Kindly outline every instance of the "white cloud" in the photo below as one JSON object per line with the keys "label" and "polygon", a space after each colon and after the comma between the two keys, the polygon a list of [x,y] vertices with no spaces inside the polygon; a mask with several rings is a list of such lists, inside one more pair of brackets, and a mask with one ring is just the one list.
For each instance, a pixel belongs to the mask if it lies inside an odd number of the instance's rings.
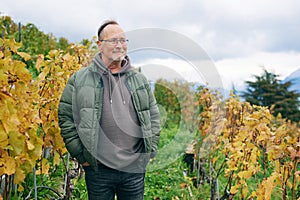
{"label": "white cloud", "polygon": [[[80,41],[84,38],[91,39],[96,33],[98,27],[102,21],[108,18],[113,18],[119,21],[126,31],[147,28],[159,28],[174,31],[186,36],[203,48],[211,58],[215,60],[215,64],[221,76],[225,87],[230,88],[233,82],[238,89],[243,87],[244,81],[250,79],[252,74],[259,75],[262,71],[261,65],[277,74],[285,77],[300,67],[300,28],[299,13],[300,1],[296,0],[280,0],[276,1],[270,0],[247,0],[243,1],[237,0],[188,0],[147,0],[143,1],[137,0],[124,1],[120,0],[92,0],[78,1],[66,0],[62,1],[54,0],[45,0],[40,2],[35,0],[0,0],[0,12],[10,15],[16,22],[33,23],[43,31],[47,33],[51,32],[57,37],[65,37],[71,41]],[[180,76],[193,80],[193,73],[189,70],[185,61],[179,61],[175,59],[161,59],[143,64],[153,64],[168,66],[177,70]],[[184,41],[174,41],[173,48],[183,49]],[[149,35],[135,40],[157,40]],[[191,49],[190,54],[198,55]]]}
{"label": "white cloud", "polygon": [[132,0],[125,1],[117,0],[92,0],[78,1],[66,0],[62,1],[54,0],[44,0],[42,3],[35,0],[12,0],[8,1],[4,0],[0,0],[1,7],[0,11],[6,13],[14,18],[17,22],[21,21],[25,23],[32,22],[47,33],[51,32],[58,37],[65,37],[72,41],[79,41],[83,38],[91,39],[96,33],[98,27],[102,21],[108,18],[113,18],[118,20],[124,27],[128,31],[135,29],[148,27],[169,29],[186,35],[201,44],[214,59],[220,59],[225,57],[242,56],[248,55],[258,51],[263,51],[274,50],[279,51],[282,46],[286,51],[289,48],[300,51],[298,35],[300,34],[299,18],[300,14],[297,9],[300,7],[300,1],[296,0],[279,0],[275,2],[271,0],[263,0],[265,1],[253,0],[249,1],[229,0],[225,1],[219,0],[191,0],[187,1],[183,0],[144,0],[146,1]]}
{"label": "white cloud", "polygon": [[203,31],[198,34],[195,38],[214,59],[222,59],[228,57],[243,57],[261,51],[300,51],[300,44],[299,40],[300,30],[299,21],[295,20],[300,18],[300,14],[297,10],[300,6],[300,1],[294,0],[289,0],[285,1],[281,0],[275,2],[271,0],[266,0],[262,1],[256,0],[248,1],[230,0],[226,1],[212,0],[205,0],[201,2],[201,14],[196,21]]}
{"label": "white cloud", "polygon": [[53,33],[57,37],[64,37],[73,42],[80,42],[84,38],[92,39],[93,36],[96,35],[97,29],[104,19],[108,18],[109,14],[109,9],[106,9],[106,6],[101,6],[100,1],[93,0],[77,1],[75,2],[71,0],[57,1],[46,0],[42,2],[34,0],[23,0],[25,1],[12,0],[8,1],[0,0],[1,7],[0,11],[12,17],[15,22],[21,22],[22,24],[33,23],[41,30],[46,33]]}
{"label": "white cloud", "polygon": [[169,80],[171,81],[175,79],[180,80],[184,80],[190,82],[197,82],[205,84],[206,80],[202,73],[197,70],[193,64],[186,61],[177,59],[170,58],[168,59],[152,59],[144,60],[143,62],[134,64],[137,66],[141,66],[143,71],[143,73],[145,73],[148,78],[154,81],[161,78],[164,79]]}
{"label": "white cloud", "polygon": [[293,72],[300,68],[300,53],[292,52],[281,52],[277,53],[263,52],[259,52],[250,56],[237,58],[225,59],[216,62],[215,64],[218,70],[221,75],[223,82],[225,88],[230,89],[233,83],[237,89],[244,89],[244,82],[248,80],[253,80],[253,75],[260,75],[263,73],[263,69],[267,70],[278,75],[281,80],[288,76]]}
{"label": "white cloud", "polygon": [[300,5],[299,1],[295,0],[279,0],[275,2],[272,0],[266,0],[262,1],[260,0],[247,0],[243,1],[237,0],[229,0],[225,1],[215,0],[204,0],[202,4],[207,12],[212,14],[212,18],[238,20],[245,20],[245,19],[249,21],[266,19],[277,18],[292,19],[295,15]]}
{"label": "white cloud", "polygon": [[[150,80],[154,81],[159,78],[163,78],[169,80],[179,79],[191,82],[195,82],[207,84],[210,86],[222,87],[225,91],[229,91],[232,87],[234,85],[236,89],[242,91],[245,87],[245,81],[254,80],[253,76],[262,74],[264,69],[265,69],[280,76],[278,78],[282,80],[295,71],[300,68],[300,53],[290,52],[273,53],[265,52],[259,52],[257,53],[246,57],[226,59],[212,63],[212,61],[206,62],[197,62],[196,67],[193,63],[178,59],[149,59],[133,65],[137,66],[141,66],[143,71]],[[213,71],[214,66],[217,70],[213,73],[209,74],[209,71]],[[206,70],[202,67],[206,67]]]}

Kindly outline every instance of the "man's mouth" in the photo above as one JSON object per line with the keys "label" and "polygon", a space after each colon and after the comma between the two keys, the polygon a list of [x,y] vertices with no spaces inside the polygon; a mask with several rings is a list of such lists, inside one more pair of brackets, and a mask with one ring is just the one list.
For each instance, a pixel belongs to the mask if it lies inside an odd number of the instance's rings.
{"label": "man's mouth", "polygon": [[119,54],[124,54],[124,52],[122,51],[114,51],[112,52],[116,54],[121,53]]}

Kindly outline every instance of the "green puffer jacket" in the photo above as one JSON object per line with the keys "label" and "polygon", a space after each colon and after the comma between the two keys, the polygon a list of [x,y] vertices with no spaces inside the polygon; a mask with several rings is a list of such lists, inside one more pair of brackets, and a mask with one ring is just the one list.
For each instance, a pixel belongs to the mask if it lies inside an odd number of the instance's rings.
{"label": "green puffer jacket", "polygon": [[[71,155],[73,157],[77,159],[79,163],[88,162],[95,169],[97,165],[97,161],[93,155],[93,152],[97,151],[98,136],[100,125],[100,120],[102,108],[103,86],[101,76],[97,67],[93,62],[89,67],[83,68],[71,76],[65,88],[60,100],[59,111],[58,110],[59,125],[61,129],[61,134],[64,140],[67,149]],[[138,115],[143,134],[145,150],[149,155],[150,157],[154,157],[156,153],[159,140],[160,130],[160,126],[159,113],[155,98],[152,92],[149,84],[145,76],[140,73],[130,69],[126,74],[126,85],[132,95],[133,103]]]}

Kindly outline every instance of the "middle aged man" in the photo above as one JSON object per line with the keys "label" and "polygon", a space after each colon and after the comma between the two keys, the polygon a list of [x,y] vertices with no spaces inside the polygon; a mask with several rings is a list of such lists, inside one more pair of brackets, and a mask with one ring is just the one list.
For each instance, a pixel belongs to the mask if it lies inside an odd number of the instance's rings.
{"label": "middle aged man", "polygon": [[146,77],[132,68],[127,52],[127,40],[124,31],[116,21],[110,20],[102,24],[98,30],[98,46],[99,52],[95,56],[90,66],[79,70],[71,76],[61,97],[59,109],[59,121],[62,137],[71,156],[77,159],[79,163],[83,165],[86,173],[86,181],[89,199],[113,200],[116,195],[119,200],[139,200],[144,198],[144,179],[146,166],[150,158],[155,156],[159,140],[160,126],[158,107],[150,86]]}

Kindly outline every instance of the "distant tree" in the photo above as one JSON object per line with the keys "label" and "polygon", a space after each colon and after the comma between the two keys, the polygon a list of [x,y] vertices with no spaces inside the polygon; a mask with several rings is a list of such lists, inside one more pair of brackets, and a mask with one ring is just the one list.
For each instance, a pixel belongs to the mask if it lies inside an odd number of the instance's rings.
{"label": "distant tree", "polygon": [[8,16],[3,16],[1,17],[0,18],[0,30],[1,34],[0,32],[2,39],[5,36],[10,36],[7,38],[15,38],[18,30],[18,25],[12,21],[14,20],[10,19],[12,18]]}
{"label": "distant tree", "polygon": [[232,84],[232,90],[231,88],[232,94],[237,95],[237,93],[238,93],[234,84]]}
{"label": "distant tree", "polygon": [[37,28],[34,24],[28,23],[28,24],[22,27],[22,32],[23,38],[22,36],[22,41],[23,47],[22,45],[21,51],[24,51],[30,54],[30,55],[47,54],[50,50],[55,48],[55,44],[56,44],[55,38],[50,35],[44,33]]}
{"label": "distant tree", "polygon": [[271,73],[264,69],[264,73],[260,76],[254,76],[256,80],[254,81],[246,81],[247,87],[246,91],[240,95],[245,98],[245,100],[253,105],[266,106],[270,107],[273,106],[273,113],[276,117],[279,113],[284,117],[293,121],[300,121],[300,109],[299,111],[300,103],[299,98],[300,94],[295,91],[289,89],[293,82],[287,81],[289,82],[283,82],[278,79],[278,75]]}
{"label": "distant tree", "polygon": [[164,108],[166,113],[164,126],[167,128],[178,127],[181,119],[181,110],[180,103],[178,98],[178,94],[176,94],[178,90],[178,83],[176,80],[174,83],[159,79],[156,83],[155,85],[154,94],[156,98],[158,104],[159,104]]}
{"label": "distant tree", "polygon": [[6,38],[15,39],[15,41],[23,43],[19,51],[21,52],[25,52],[31,55],[31,59],[26,61],[17,55],[13,55],[15,59],[21,59],[25,63],[32,74],[34,78],[38,76],[38,72],[35,68],[35,63],[36,59],[39,54],[47,55],[51,50],[56,49],[60,50],[67,51],[69,44],[67,39],[62,37],[57,40],[51,33],[47,34],[40,30],[39,30],[37,26],[31,23],[24,25],[18,24],[13,21],[10,16],[2,16],[0,19],[0,33],[1,38]]}
{"label": "distant tree", "polygon": [[69,44],[68,40],[66,38],[62,37],[60,37],[58,41],[57,49],[58,48],[59,49],[63,49],[64,50],[68,48]]}
{"label": "distant tree", "polygon": [[22,46],[20,49],[20,51],[28,53],[34,57],[39,54],[43,54],[46,55],[49,51],[53,49],[66,50],[68,49],[69,43],[66,38],[62,37],[58,39],[51,34],[53,33],[47,34],[43,32],[44,31],[39,30],[37,26],[31,23],[27,23],[26,25],[17,24],[8,16],[2,16],[0,19],[0,33],[2,38],[14,38],[18,42],[22,42]]}
{"label": "distant tree", "polygon": [[198,103],[195,97],[195,85],[189,82],[181,80],[174,80],[170,81],[162,79],[157,79],[155,85],[154,94],[158,103],[162,109],[160,115],[161,113],[161,118],[163,123],[163,127],[168,128],[176,128],[183,127],[187,130],[188,129],[194,131],[195,122],[197,121]]}

